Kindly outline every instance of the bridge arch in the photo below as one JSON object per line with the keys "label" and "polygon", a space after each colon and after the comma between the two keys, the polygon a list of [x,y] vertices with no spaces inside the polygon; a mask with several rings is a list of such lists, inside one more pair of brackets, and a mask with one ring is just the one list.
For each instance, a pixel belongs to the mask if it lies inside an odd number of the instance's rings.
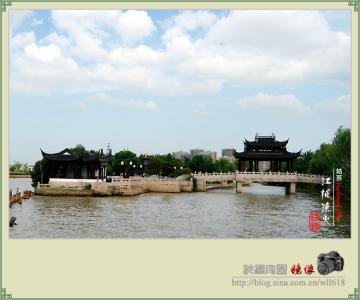
{"label": "bridge arch", "polygon": [[237,172],[221,173],[204,173],[192,174],[193,177],[197,179],[198,183],[197,185],[199,190],[206,191],[206,182],[219,182],[236,181],[236,192],[242,192],[242,186],[247,182],[272,183],[285,183],[287,193],[292,194],[296,193],[296,183],[302,183],[321,184],[323,176],[322,175],[306,174],[302,174],[295,172],[243,172],[235,171]]}

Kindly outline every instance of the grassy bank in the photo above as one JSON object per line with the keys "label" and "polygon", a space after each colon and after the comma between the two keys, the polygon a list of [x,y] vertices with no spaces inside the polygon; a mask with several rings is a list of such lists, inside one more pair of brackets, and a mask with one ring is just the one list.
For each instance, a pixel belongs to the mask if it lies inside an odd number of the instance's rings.
{"label": "grassy bank", "polygon": [[45,187],[47,188],[36,188],[34,193],[35,195],[52,196],[77,196],[81,197],[88,196],[93,196],[94,194],[95,193],[91,190],[80,190],[69,188],[49,187]]}
{"label": "grassy bank", "polygon": [[10,172],[9,178],[31,178],[31,175],[19,174],[11,174]]}

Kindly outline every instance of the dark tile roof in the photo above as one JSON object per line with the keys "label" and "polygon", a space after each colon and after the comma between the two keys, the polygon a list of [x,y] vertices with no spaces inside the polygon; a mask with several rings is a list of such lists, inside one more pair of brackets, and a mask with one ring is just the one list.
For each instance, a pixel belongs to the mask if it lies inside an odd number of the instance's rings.
{"label": "dark tile roof", "polygon": [[248,159],[268,160],[275,159],[294,159],[298,157],[301,153],[301,149],[299,152],[294,152],[296,153],[286,151],[280,152],[256,152],[258,151],[250,152],[236,152],[235,149],[233,153],[235,158]]}
{"label": "dark tile roof", "polygon": [[42,149],[40,149],[43,157],[49,160],[54,161],[71,161],[88,162],[92,162],[97,160],[103,163],[107,163],[107,162],[111,161],[111,155],[100,155],[99,151],[94,154],[87,152],[88,151],[82,152],[77,152],[72,150],[68,148],[65,148],[65,149],[57,153],[52,153],[52,154],[44,152]]}
{"label": "dark tile roof", "polygon": [[284,147],[287,145],[288,141],[289,140],[283,141],[276,141],[275,137],[258,137],[253,141],[249,141],[245,139],[244,145],[252,147],[266,147],[273,148]]}

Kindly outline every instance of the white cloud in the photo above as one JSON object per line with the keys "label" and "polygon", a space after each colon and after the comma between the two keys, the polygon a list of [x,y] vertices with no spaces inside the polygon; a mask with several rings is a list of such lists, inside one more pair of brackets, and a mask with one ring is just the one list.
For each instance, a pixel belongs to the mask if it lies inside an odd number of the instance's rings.
{"label": "white cloud", "polygon": [[13,52],[11,56],[10,67],[10,90],[15,93],[26,94],[30,93],[36,95],[66,94],[76,91],[84,91],[88,83],[85,74],[75,61],[71,58],[63,56],[59,47],[53,44],[45,46],[38,46],[35,42],[25,46],[23,52],[17,51]]}
{"label": "white cloud", "polygon": [[123,42],[126,44],[132,45],[142,41],[146,37],[150,36],[156,28],[147,12],[143,11],[128,10],[120,15],[117,22],[114,24],[117,31],[119,32]]}
{"label": "white cloud", "polygon": [[158,111],[158,108],[155,102],[151,100],[138,100],[122,98],[112,97],[106,94],[107,93],[100,92],[91,97],[90,101],[104,105],[111,105],[117,108],[129,110],[141,110],[145,111],[154,112]]}
{"label": "white cloud", "polygon": [[350,120],[351,118],[351,95],[344,95],[332,98],[318,103],[306,105],[295,96],[291,94],[277,95],[259,93],[257,94],[242,98],[237,103],[238,106],[245,109],[247,108],[262,109],[260,108],[268,109],[272,109],[276,110],[281,109],[292,110],[292,111],[312,113],[318,116],[320,115],[331,118]]}
{"label": "white cloud", "polygon": [[[51,15],[56,30],[38,42],[32,33],[22,33],[11,41],[18,51],[12,57],[12,71],[15,77],[22,79],[22,83],[12,86],[22,93],[21,88],[35,92],[41,81],[41,88],[37,93],[62,93],[74,91],[95,92],[110,90],[126,90],[129,94],[142,92],[164,95],[203,95],[220,93],[225,86],[239,87],[265,84],[281,86],[285,84],[297,85],[306,81],[326,82],[348,84],[350,73],[350,36],[346,33],[332,31],[323,16],[318,11],[231,11],[226,15],[219,17],[209,11],[184,11],[169,20],[166,31],[156,48],[141,42],[156,30],[155,25],[146,11],[114,11],[54,10]],[[191,33],[201,28],[201,35]],[[57,82],[52,82],[56,78]]]}
{"label": "white cloud", "polygon": [[306,109],[304,104],[293,95],[289,94],[283,95],[275,95],[260,93],[255,95],[242,98],[238,103],[239,107],[245,108],[252,107],[258,109],[263,108],[267,109],[268,108],[274,108],[289,109],[301,112],[304,112]]}
{"label": "white cloud", "polygon": [[217,18],[215,14],[208,11],[204,11],[200,10],[198,11],[184,11],[178,15],[174,18],[175,24],[176,26],[180,27],[185,30],[189,31],[194,30],[200,27],[201,28],[207,28],[211,26],[216,20]]}
{"label": "white cloud", "polygon": [[84,110],[88,108],[88,104],[85,102],[81,101],[77,101],[74,103],[74,107],[81,110]]}
{"label": "white cloud", "polygon": [[184,11],[169,20],[165,26],[169,27],[163,36],[163,40],[167,41],[177,37],[185,35],[188,31],[193,31],[199,28],[204,29],[208,28],[215,22],[217,18],[215,14],[207,11],[203,11]]}
{"label": "white cloud", "polygon": [[43,24],[43,20],[41,19],[34,18],[33,20],[32,18],[32,22],[31,25],[33,26],[37,26]]}
{"label": "white cloud", "polygon": [[71,34],[81,31],[86,31],[93,32],[95,35],[100,36],[104,34],[103,30],[105,26],[108,26],[115,22],[120,15],[122,11],[110,10],[52,10],[51,14],[54,25],[59,29],[63,30]]}
{"label": "white cloud", "polygon": [[[219,77],[239,85],[270,83],[297,82],[307,79],[325,80],[343,80],[350,77],[350,36],[345,33],[333,32],[322,15],[316,11],[233,11],[228,15],[221,18],[210,28],[208,33],[203,39],[186,46],[193,53],[187,61],[187,72],[199,73],[204,76]],[[184,49],[183,45],[177,46]]]}
{"label": "white cloud", "polygon": [[67,49],[70,45],[71,41],[63,35],[53,32],[42,39],[39,43],[42,44],[52,44],[56,45],[62,49],[63,50]]}
{"label": "white cloud", "polygon": [[150,111],[154,112],[158,110],[158,109],[154,101],[149,100],[143,101],[134,100],[130,99],[119,99],[115,104],[117,107],[132,110],[143,110]]}
{"label": "white cloud", "polygon": [[113,102],[113,99],[105,93],[104,92],[101,92],[97,93],[89,99],[93,102],[102,104],[111,103]]}
{"label": "white cloud", "polygon": [[47,63],[51,63],[56,61],[60,59],[61,57],[60,50],[56,45],[50,44],[52,45],[42,47],[42,46],[39,47],[34,43],[31,44],[26,46],[24,50],[25,54],[31,59],[36,60]]}
{"label": "white cloud", "polygon": [[349,95],[343,95],[335,98],[331,98],[325,101],[318,103],[314,104],[312,107],[315,112],[322,114],[322,115],[331,117],[340,115],[347,116],[350,120],[351,116],[351,96]]}
{"label": "white cloud", "polygon": [[117,65],[135,65],[162,64],[162,60],[164,60],[164,56],[163,53],[156,51],[145,45],[140,45],[140,46],[133,48],[118,47],[118,48],[114,50],[109,53],[109,57],[110,61]]}
{"label": "white cloud", "polygon": [[12,51],[15,51],[20,48],[21,49],[23,49],[26,45],[33,44],[35,41],[35,36],[34,32],[22,32],[10,38],[10,47]]}
{"label": "white cloud", "polygon": [[150,36],[155,29],[155,26],[146,11],[140,11],[130,10],[125,12],[112,10],[79,10],[75,11],[63,10],[52,11],[52,18],[55,25],[58,29],[66,32],[74,43],[74,54],[84,59],[103,59],[106,53],[104,43],[118,39],[124,43],[132,45],[140,42],[146,37]]}
{"label": "white cloud", "polygon": [[[333,40],[333,35],[328,35],[330,28],[324,17],[318,11],[304,10],[233,10],[227,16],[221,17],[210,30],[206,39],[210,42],[225,45],[237,45],[243,48],[254,49],[261,49],[281,51],[287,52],[289,48],[298,52],[307,51],[303,46],[312,46],[311,48],[323,45],[327,45],[329,40]],[[325,35],[320,37],[320,33]]]}

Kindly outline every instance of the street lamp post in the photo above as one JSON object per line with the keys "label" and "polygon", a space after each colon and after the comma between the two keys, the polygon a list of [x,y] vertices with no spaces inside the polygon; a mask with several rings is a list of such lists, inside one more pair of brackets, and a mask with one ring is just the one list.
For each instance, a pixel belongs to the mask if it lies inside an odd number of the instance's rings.
{"label": "street lamp post", "polygon": [[124,161],[121,161],[120,164],[121,165],[120,172],[124,178],[125,169],[124,171],[123,168],[123,167],[125,163]]}
{"label": "street lamp post", "polygon": [[148,170],[149,160],[150,160],[149,156],[145,153],[143,157],[143,172],[146,177],[148,174]]}
{"label": "street lamp post", "polygon": [[128,159],[124,159],[124,160],[120,162],[121,166],[124,167],[124,171],[123,176],[125,177],[123,178],[128,177],[127,174],[126,166],[128,161],[130,163],[128,164],[130,168],[129,171],[129,173],[133,172],[131,170],[131,166],[133,166],[133,171],[135,172],[136,165],[134,164],[133,163],[133,162]]}

